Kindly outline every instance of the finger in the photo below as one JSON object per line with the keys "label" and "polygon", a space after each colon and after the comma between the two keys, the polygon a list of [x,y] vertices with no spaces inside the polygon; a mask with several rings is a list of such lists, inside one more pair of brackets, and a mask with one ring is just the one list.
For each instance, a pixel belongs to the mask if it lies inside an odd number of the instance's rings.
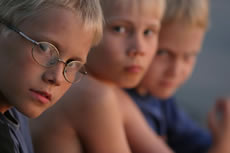
{"label": "finger", "polygon": [[230,120],[230,100],[225,98],[224,100],[223,98],[218,100],[217,99],[215,110],[216,108],[217,115],[221,116],[221,119],[224,120]]}
{"label": "finger", "polygon": [[209,127],[211,131],[214,136],[217,134],[218,130],[218,122],[216,118],[216,114],[215,116],[216,112],[216,109],[214,108],[213,107],[212,112],[211,110],[208,114],[208,127]]}

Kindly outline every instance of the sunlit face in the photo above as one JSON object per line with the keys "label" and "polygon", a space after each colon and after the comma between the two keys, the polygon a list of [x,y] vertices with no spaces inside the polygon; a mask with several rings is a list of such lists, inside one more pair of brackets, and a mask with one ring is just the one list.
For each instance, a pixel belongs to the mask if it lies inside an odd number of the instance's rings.
{"label": "sunlit face", "polygon": [[121,7],[123,1],[121,0],[110,8],[109,11],[105,12],[105,16],[106,24],[104,28],[104,32],[103,39],[100,45],[96,48],[91,51],[89,55],[87,63],[89,68],[88,71],[95,77],[105,82],[113,84],[120,87],[125,87],[127,88],[135,86],[139,81],[143,75],[151,61],[152,57],[156,50],[158,33],[160,26],[160,17],[152,10],[146,10],[142,8],[136,6],[136,1],[128,0],[130,5]]}
{"label": "sunlit face", "polygon": [[[9,35],[5,36],[1,35],[0,40],[0,66],[1,70],[0,81],[0,111],[3,112],[12,106],[14,106],[21,112],[30,117],[36,117],[56,102],[67,90],[72,85],[64,79],[63,72],[64,65],[61,61],[55,66],[51,68],[46,68],[37,64],[32,57],[31,51],[33,44],[29,41],[25,39],[15,32],[14,31],[10,31]],[[93,37],[93,32],[85,29],[81,19],[68,10],[59,7],[47,10],[33,17],[29,18],[20,24],[17,28],[36,41],[45,41],[51,43],[56,46],[60,53],[60,57],[63,61],[68,62],[72,60],[76,60],[85,63],[89,48],[90,48]]]}
{"label": "sunlit face", "polygon": [[194,66],[196,62],[196,59],[201,47],[204,35],[205,30],[201,28],[194,26],[190,26],[185,24],[177,23],[176,22],[162,27],[161,31],[159,35],[159,47],[157,52],[151,64],[149,69],[140,85],[143,87],[153,95],[157,97],[162,99],[166,99],[172,96],[179,87],[188,79],[192,72]]}

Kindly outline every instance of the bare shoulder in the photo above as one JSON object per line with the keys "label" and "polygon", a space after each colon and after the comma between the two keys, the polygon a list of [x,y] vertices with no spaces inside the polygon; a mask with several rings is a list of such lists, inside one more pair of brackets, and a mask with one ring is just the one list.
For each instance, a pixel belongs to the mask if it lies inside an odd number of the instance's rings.
{"label": "bare shoulder", "polygon": [[141,115],[140,112],[140,111],[133,100],[132,99],[124,90],[118,90],[117,92],[118,98],[119,96],[118,104],[123,116],[123,117],[126,121],[130,119],[132,119],[135,121],[137,120],[132,117],[135,115],[139,115],[137,116]]}
{"label": "bare shoulder", "polygon": [[81,144],[86,148],[88,152],[95,153],[109,153],[122,152],[129,153],[129,149],[124,132],[123,127],[123,123],[121,117],[121,115],[117,101],[119,96],[116,93],[116,86],[114,88],[92,78],[87,78],[79,84],[74,85],[67,94],[63,98],[61,102],[64,108],[65,116],[73,122],[72,124],[76,130],[78,136],[81,140]]}
{"label": "bare shoulder", "polygon": [[84,79],[79,83],[72,86],[68,92],[51,108],[44,113],[38,118],[31,122],[31,126],[33,138],[35,145],[35,149],[38,153],[61,152],[66,152],[66,149],[70,149],[69,153],[73,152],[78,153],[82,152],[82,147],[81,145],[83,141],[87,144],[92,141],[93,142],[97,142],[96,139],[98,139],[97,133],[92,133],[95,129],[104,131],[104,129],[100,127],[104,125],[102,124],[112,125],[110,117],[115,115],[119,121],[119,112],[115,98],[115,94],[112,88],[89,77]]}
{"label": "bare shoulder", "polygon": [[36,153],[48,153],[52,152],[59,153],[65,152],[74,153],[82,153],[82,147],[81,147],[79,138],[75,137],[76,133],[76,130],[69,121],[63,114],[64,113],[57,113],[54,109],[50,109],[44,113],[39,117],[30,121],[31,132],[33,141],[34,149]]}
{"label": "bare shoulder", "polygon": [[99,104],[105,100],[114,96],[114,93],[112,88],[102,82],[99,81],[94,79],[93,78],[88,76],[89,77],[86,77],[80,82],[76,84],[73,84],[72,86],[62,98],[60,101],[64,105],[72,107],[73,105],[75,106],[79,106],[90,105],[95,103]]}
{"label": "bare shoulder", "polygon": [[110,112],[117,109],[116,102],[116,96],[114,90],[109,86],[104,84],[104,83],[94,79],[88,76],[89,77],[84,77],[79,83],[75,84],[72,85],[72,86],[67,92],[59,101],[57,104],[50,109],[54,112],[52,116],[55,116],[60,114],[65,117],[65,120],[69,120],[69,124],[74,128],[78,130],[82,128],[88,128],[85,126],[89,125],[89,121],[93,121],[99,118],[106,118]]}

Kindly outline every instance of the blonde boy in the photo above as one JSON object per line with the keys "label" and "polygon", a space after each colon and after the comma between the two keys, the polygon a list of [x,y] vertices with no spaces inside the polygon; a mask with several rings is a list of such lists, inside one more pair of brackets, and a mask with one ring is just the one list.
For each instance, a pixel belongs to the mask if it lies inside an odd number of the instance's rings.
{"label": "blonde boy", "polygon": [[[129,153],[133,152],[146,153],[163,153],[170,152],[165,146],[163,142],[150,129],[139,111],[132,101],[122,89],[136,86],[146,71],[156,50],[161,19],[164,11],[164,0],[102,0],[102,6],[105,18],[105,24],[102,42],[97,47],[93,48],[89,54],[86,67],[89,75],[82,80],[77,86],[73,86],[54,108],[50,109],[49,111],[33,122],[32,127],[33,137],[36,153],[61,153],[65,152],[72,153],[88,152],[93,153]],[[40,136],[45,134],[45,138]]]}
{"label": "blonde boy", "polygon": [[[208,27],[209,1],[207,0],[168,0],[165,15],[163,19],[162,26],[159,36],[159,46],[156,55],[153,60],[148,71],[137,88],[129,91],[130,94],[141,110],[152,129],[159,135],[163,137],[169,146],[177,153],[194,153],[215,152],[229,152],[229,148],[227,144],[229,140],[229,126],[230,120],[229,115],[230,107],[226,100],[218,102],[217,105],[210,118],[211,129],[213,130],[213,140],[209,132],[199,127],[181,110],[177,107],[173,95],[180,86],[190,77],[202,44],[204,35]],[[222,111],[224,117],[218,122],[216,121],[215,110]]]}
{"label": "blonde boy", "polygon": [[72,83],[79,81],[84,71],[84,67],[89,49],[99,41],[102,34],[102,25],[103,19],[99,1],[97,0],[19,0],[0,0],[0,68],[1,72],[0,79],[0,153],[33,153],[29,133],[26,119],[25,116],[33,118],[37,117],[44,111],[53,105],[65,93]]}

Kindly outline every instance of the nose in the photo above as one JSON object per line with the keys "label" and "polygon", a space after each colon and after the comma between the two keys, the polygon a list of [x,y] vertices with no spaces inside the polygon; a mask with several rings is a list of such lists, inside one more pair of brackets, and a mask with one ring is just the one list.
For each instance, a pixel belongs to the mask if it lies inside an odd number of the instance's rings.
{"label": "nose", "polygon": [[173,59],[175,60],[172,60],[169,67],[168,68],[168,75],[176,77],[175,76],[181,75],[181,74],[183,71],[183,62],[177,59]]}
{"label": "nose", "polygon": [[134,34],[130,36],[129,39],[130,39],[129,43],[129,47],[127,51],[127,55],[131,57],[142,56],[146,55],[145,54],[144,49],[144,40],[140,34]]}
{"label": "nose", "polygon": [[60,86],[63,81],[65,81],[65,79],[63,75],[64,66],[66,66],[62,63],[59,63],[53,67],[49,68],[47,68],[42,77],[42,78],[46,83],[57,86]]}

